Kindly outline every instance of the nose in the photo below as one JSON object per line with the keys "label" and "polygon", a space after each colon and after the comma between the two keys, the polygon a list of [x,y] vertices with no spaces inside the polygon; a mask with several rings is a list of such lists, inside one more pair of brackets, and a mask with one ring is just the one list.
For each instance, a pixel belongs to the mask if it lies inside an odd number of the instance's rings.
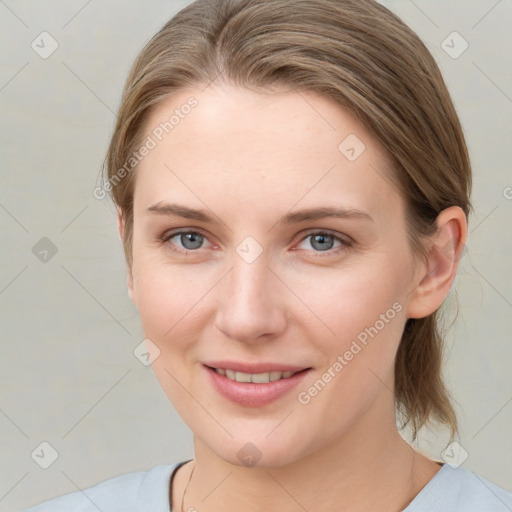
{"label": "nose", "polygon": [[286,295],[282,284],[268,264],[262,254],[256,261],[249,263],[235,255],[232,268],[221,284],[218,297],[218,308],[216,313],[215,326],[226,336],[233,340],[244,343],[260,343],[265,340],[271,340],[283,333],[286,327],[287,318],[286,311]]}

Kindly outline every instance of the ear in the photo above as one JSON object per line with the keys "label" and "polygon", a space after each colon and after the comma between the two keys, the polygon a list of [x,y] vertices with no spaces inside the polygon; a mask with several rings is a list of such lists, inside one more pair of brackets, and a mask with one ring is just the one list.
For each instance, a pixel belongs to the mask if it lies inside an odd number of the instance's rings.
{"label": "ear", "polygon": [[428,316],[439,308],[450,290],[455,279],[460,259],[462,256],[467,238],[467,220],[464,212],[460,207],[454,206],[441,211],[436,221],[437,230],[429,244],[426,265],[423,265],[419,283],[412,291],[407,310],[407,318],[422,318]]}
{"label": "ear", "polygon": [[[122,211],[118,208],[117,220],[118,230],[122,242],[124,240],[125,226],[125,222],[124,217]],[[128,270],[127,280],[128,290],[128,295],[131,300],[133,300],[133,278],[132,269],[129,265]]]}

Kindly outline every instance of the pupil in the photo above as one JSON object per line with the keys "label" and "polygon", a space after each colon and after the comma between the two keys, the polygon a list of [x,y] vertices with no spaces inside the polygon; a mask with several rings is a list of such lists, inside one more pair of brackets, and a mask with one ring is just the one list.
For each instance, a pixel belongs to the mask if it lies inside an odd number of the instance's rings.
{"label": "pupil", "polygon": [[[323,250],[327,250],[331,248],[332,248],[333,242],[333,238],[329,235],[314,235],[312,245],[315,249]],[[316,242],[320,242],[320,246],[315,246]],[[329,243],[325,244],[326,239],[331,242]]]}
{"label": "pupil", "polygon": [[[196,249],[200,247],[202,239],[202,235],[201,235],[197,233],[187,233],[181,235],[181,241],[184,247],[188,249]],[[191,243],[191,245],[187,244]]]}

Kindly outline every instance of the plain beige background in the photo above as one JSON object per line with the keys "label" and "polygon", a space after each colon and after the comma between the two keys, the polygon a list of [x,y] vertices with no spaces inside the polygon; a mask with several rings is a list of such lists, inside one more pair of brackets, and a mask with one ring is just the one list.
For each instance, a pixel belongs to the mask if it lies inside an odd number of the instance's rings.
{"label": "plain beige background", "polygon": [[[0,221],[3,237],[0,273],[0,321],[2,336],[0,418],[1,443],[0,512],[15,511],[62,494],[83,489],[111,477],[193,457],[191,434],[169,403],[151,371],[133,355],[143,338],[136,311],[127,296],[124,261],[112,204],[92,196],[111,132],[124,80],[133,60],[146,41],[176,12],[189,2],[169,1],[76,0],[39,2],[0,0],[0,14],[2,66],[0,71],[1,153]],[[448,339],[447,382],[457,402],[461,428],[457,462],[512,491],[512,379],[511,364],[512,298],[511,235],[512,207],[512,70],[510,52],[512,45],[512,2],[491,0],[390,0],[384,2],[421,36],[440,64],[463,123],[474,168],[474,212],[470,226],[470,236],[457,281],[460,312]],[[442,433],[424,433],[419,446],[439,460],[445,441]]]}

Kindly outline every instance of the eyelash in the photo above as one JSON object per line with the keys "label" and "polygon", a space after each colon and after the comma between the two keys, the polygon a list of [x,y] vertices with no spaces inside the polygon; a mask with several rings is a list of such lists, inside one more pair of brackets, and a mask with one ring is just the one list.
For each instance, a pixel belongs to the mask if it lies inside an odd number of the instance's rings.
{"label": "eyelash", "polygon": [[[326,257],[351,248],[354,243],[352,239],[345,235],[345,239],[327,230],[319,230],[315,231],[312,231],[306,234],[299,242],[300,243],[312,236],[317,235],[326,235],[333,238],[336,241],[340,242],[341,245],[335,248],[324,251],[307,251],[314,254],[314,257]],[[170,241],[174,237],[181,234],[195,234],[200,235],[206,239],[208,237],[199,231],[187,229],[182,229],[164,233],[159,239],[159,242],[163,245]],[[197,254],[200,249],[193,250],[179,249],[173,244],[170,244],[173,251],[179,254],[186,255]]]}

